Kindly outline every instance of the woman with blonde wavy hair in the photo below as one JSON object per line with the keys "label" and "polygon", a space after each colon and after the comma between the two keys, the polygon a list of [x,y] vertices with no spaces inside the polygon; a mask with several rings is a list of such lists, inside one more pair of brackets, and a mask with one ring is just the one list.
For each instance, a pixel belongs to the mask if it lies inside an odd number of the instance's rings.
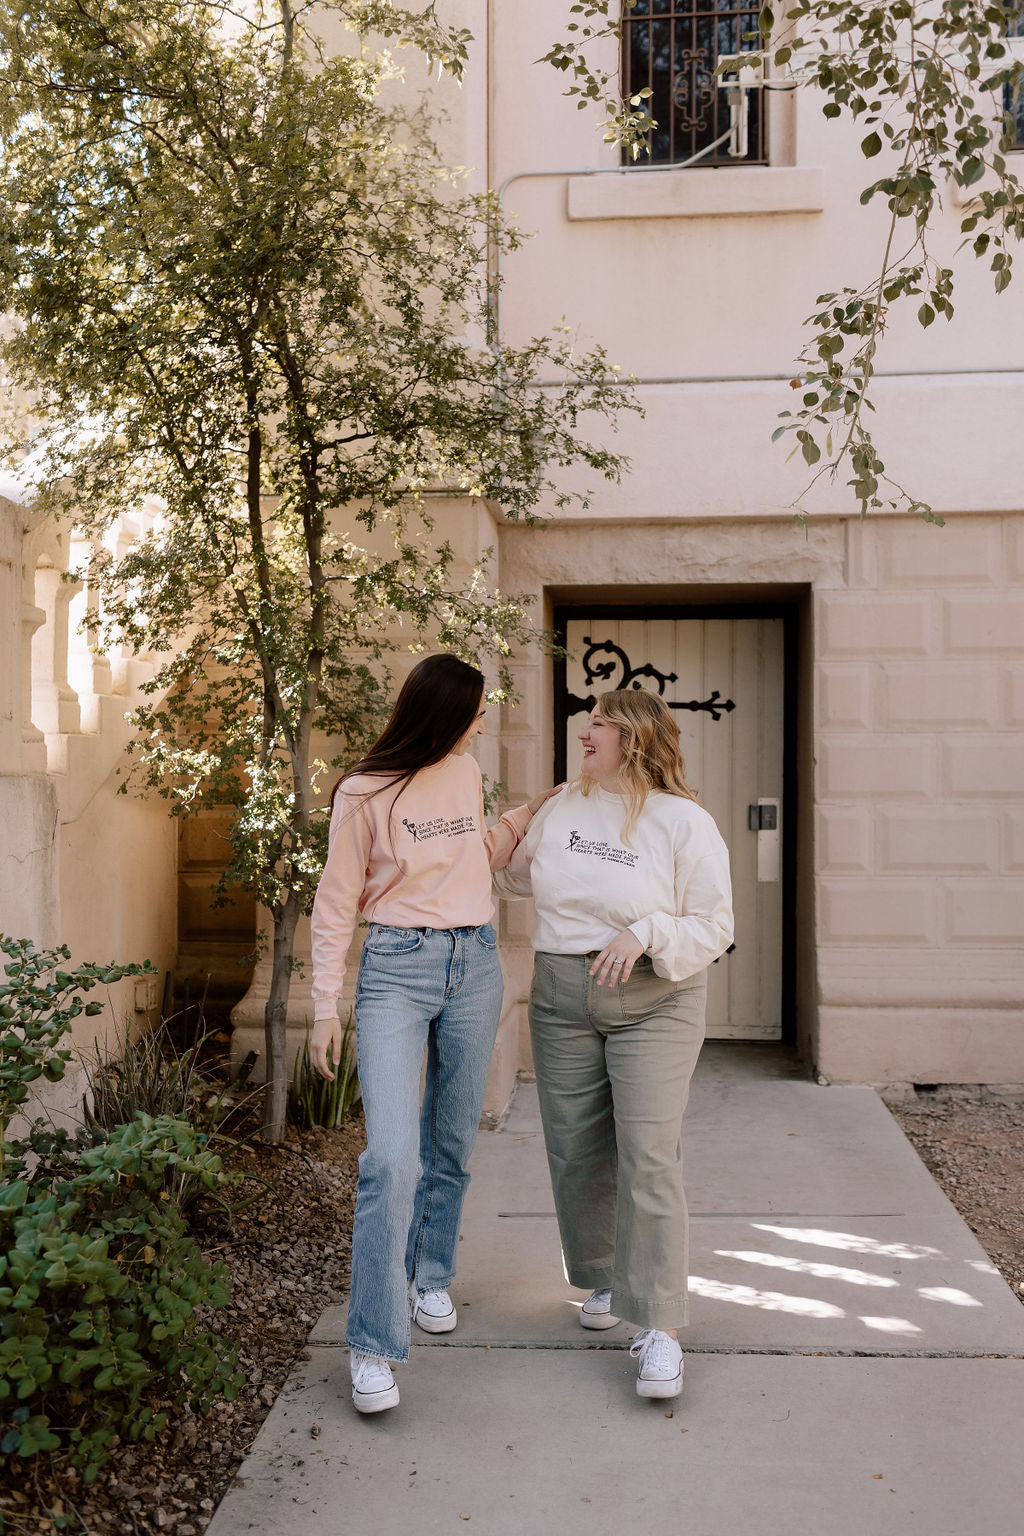
{"label": "woman with blonde wavy hair", "polygon": [[704,1038],[707,967],[732,944],[733,923],[727,850],[713,821],[687,784],[676,722],[661,698],[645,691],[618,690],[601,695],[581,734],[585,759],[581,777],[545,803],[495,884],[503,896],[533,896],[537,913],[529,1016],[541,1111],[567,1280],[590,1292],[578,1315],[585,1329],[609,1329],[622,1318],[638,1326],[630,1353],[639,1358],[637,1391],[643,1398],[672,1398],[681,1392],[683,1365],[677,1330],[687,1322],[688,1217],[682,1170],[681,1127],[691,1076]]}

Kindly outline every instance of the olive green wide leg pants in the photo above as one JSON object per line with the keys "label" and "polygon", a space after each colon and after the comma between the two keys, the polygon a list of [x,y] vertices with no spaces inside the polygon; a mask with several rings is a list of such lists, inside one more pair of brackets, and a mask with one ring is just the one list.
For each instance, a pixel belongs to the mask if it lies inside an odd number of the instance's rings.
{"label": "olive green wide leg pants", "polygon": [[705,1033],[706,972],[679,984],[656,976],[649,957],[641,957],[626,984],[598,986],[588,972],[595,956],[537,953],[530,998],[529,1015],[540,1107],[568,1283],[586,1289],[612,1288],[612,1313],[640,1327],[679,1328],[687,1322],[688,1215],[682,1168],[681,1127],[691,1078]]}

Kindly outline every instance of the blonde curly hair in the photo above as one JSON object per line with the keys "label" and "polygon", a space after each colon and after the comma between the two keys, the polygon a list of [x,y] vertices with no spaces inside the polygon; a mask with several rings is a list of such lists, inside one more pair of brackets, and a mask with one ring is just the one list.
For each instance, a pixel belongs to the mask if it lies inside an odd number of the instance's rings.
{"label": "blonde curly hair", "polygon": [[[621,835],[627,846],[649,792],[655,790],[696,801],[699,797],[686,781],[684,764],[679,745],[679,729],[670,709],[659,696],[645,690],[618,689],[598,696],[595,708],[601,719],[619,729],[623,756],[619,776],[627,811]],[[597,782],[583,771],[579,781],[581,793],[588,795]]]}

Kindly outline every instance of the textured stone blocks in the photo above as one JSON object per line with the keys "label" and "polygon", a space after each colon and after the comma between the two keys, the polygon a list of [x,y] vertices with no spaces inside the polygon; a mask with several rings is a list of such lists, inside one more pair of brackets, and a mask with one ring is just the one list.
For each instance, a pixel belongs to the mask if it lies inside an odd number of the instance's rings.
{"label": "textured stone blocks", "polygon": [[1002,838],[1003,868],[1007,870],[1024,869],[1024,807],[1007,809],[1003,815]]}
{"label": "textured stone blocks", "polygon": [[848,593],[826,592],[819,596],[820,645],[822,656],[860,656],[925,654],[930,648],[932,625],[932,599],[925,595],[897,593]]}
{"label": "textured stone blocks", "polygon": [[1019,1083],[1024,1063],[1024,1017],[1020,1010],[1001,1009],[913,1008],[839,1008],[824,1006],[820,1011],[820,1035],[816,1055],[818,1070],[832,1082],[962,1082]]}
{"label": "textured stone blocks", "polygon": [[881,724],[897,729],[918,728],[965,728],[996,725],[998,721],[998,677],[996,669],[979,658],[978,662],[965,664],[936,659],[914,663],[892,663],[884,669],[880,680]]}
{"label": "textured stone blocks", "polygon": [[942,585],[973,586],[998,582],[1001,576],[1002,558],[999,520],[973,517],[949,522],[943,527],[930,526],[917,519],[883,524],[878,529],[878,568],[882,585],[890,587],[932,587]]}
{"label": "textured stone blocks", "polygon": [[1010,726],[1024,726],[1024,664],[1012,664],[1005,669],[1002,677],[1003,693],[1005,704],[1005,723]]}
{"label": "textured stone blocks", "polygon": [[918,736],[875,733],[871,735],[830,735],[820,747],[818,757],[818,795],[821,800],[859,796],[890,797],[915,799],[931,797],[935,776],[933,741]]}
{"label": "textured stone blocks", "polygon": [[870,728],[872,721],[872,669],[869,665],[849,663],[823,663],[817,671],[817,719],[822,728]]}
{"label": "textured stone blocks", "polygon": [[980,653],[1011,650],[1024,652],[1024,594],[1006,592],[987,594],[952,594],[942,599],[944,642],[948,649]]}
{"label": "textured stone blocks", "polygon": [[1000,879],[980,880],[962,880],[946,884],[943,893],[944,899],[946,938],[952,943],[990,944],[994,945],[1017,944],[1024,940],[1024,880],[1004,877]]}
{"label": "textured stone blocks", "polygon": [[503,744],[501,754],[501,775],[508,786],[512,805],[518,805],[538,791],[538,772],[539,740],[532,736],[514,737]]}
{"label": "textured stone blocks", "polygon": [[937,936],[935,883],[925,880],[894,879],[821,880],[819,902],[819,936],[822,942],[855,944],[860,943],[924,944],[935,942]]}
{"label": "textured stone blocks", "polygon": [[845,807],[824,807],[819,811],[817,821],[817,868],[822,871],[839,872],[869,872],[872,866],[872,837],[870,812],[867,808]]}
{"label": "textured stone blocks", "polygon": [[883,868],[899,871],[912,870],[974,870],[994,868],[998,865],[998,831],[995,815],[943,807],[908,807],[881,810],[879,814],[880,861]]}
{"label": "textured stone blocks", "polygon": [[1024,740],[1021,736],[1007,733],[959,738],[942,742],[942,781],[945,792],[955,797],[993,796],[1018,798],[1024,795]]}

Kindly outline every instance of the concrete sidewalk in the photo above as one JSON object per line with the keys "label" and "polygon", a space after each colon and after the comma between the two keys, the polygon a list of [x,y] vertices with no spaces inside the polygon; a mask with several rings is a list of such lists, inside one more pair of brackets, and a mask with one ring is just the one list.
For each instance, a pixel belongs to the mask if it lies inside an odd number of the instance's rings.
{"label": "concrete sidewalk", "polygon": [[597,1334],[581,1331],[575,1315],[583,1294],[564,1285],[534,1088],[522,1086],[503,1130],[481,1135],[474,1157],[455,1297],[461,1322],[453,1335],[414,1334],[413,1358],[399,1370],[400,1407],[364,1420],[351,1408],[343,1307],[328,1308],[310,1336],[309,1359],[296,1368],[209,1528],[210,1536],[429,1533],[474,1528],[491,1536],[608,1536],[647,1530],[706,1536],[809,1536],[827,1522],[831,1536],[903,1536],[919,1530],[931,1536],[998,1536],[1018,1527],[1024,1499],[1024,1310],[929,1175],[872,1089],[820,1087],[795,1078],[770,1049],[708,1046],[695,1077],[686,1127],[693,1303],[683,1398],[661,1405],[636,1398],[627,1325]]}

